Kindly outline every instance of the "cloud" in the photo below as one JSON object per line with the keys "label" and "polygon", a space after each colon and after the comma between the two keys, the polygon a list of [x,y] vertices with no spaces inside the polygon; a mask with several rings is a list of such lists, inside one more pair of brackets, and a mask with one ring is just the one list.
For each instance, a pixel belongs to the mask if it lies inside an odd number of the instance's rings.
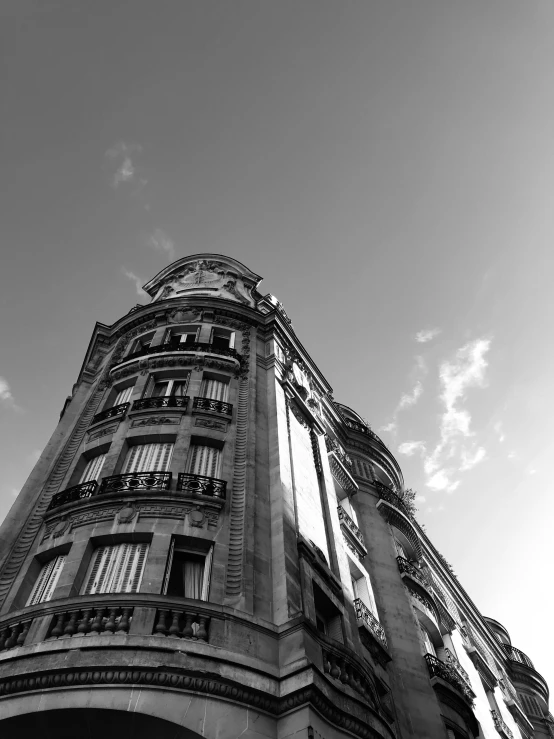
{"label": "cloud", "polygon": [[508,459],[513,459],[517,457],[516,453],[513,451],[511,451],[507,456]]}
{"label": "cloud", "polygon": [[421,396],[423,392],[423,388],[422,383],[418,380],[415,384],[411,392],[412,393],[404,393],[401,397],[397,408],[397,412],[405,408],[410,407],[416,404],[418,400]]}
{"label": "cloud", "polygon": [[146,297],[150,297],[142,288],[143,280],[134,273],[122,267],[122,271],[126,278],[132,281],[135,285],[136,292],[138,296],[142,298]]}
{"label": "cloud", "polygon": [[140,190],[147,184],[147,180],[143,177],[139,176],[136,160],[142,151],[142,146],[135,144],[131,144],[124,142],[120,142],[105,152],[106,159],[117,168],[112,174],[112,187],[117,188],[120,184],[132,183],[139,186]]}
{"label": "cloud", "polygon": [[8,381],[4,378],[0,376],[0,401],[1,401],[10,405],[14,405],[14,400]]}
{"label": "cloud", "polygon": [[428,476],[427,485],[430,489],[453,491],[458,483],[451,481],[450,477],[456,469],[455,459],[459,454],[460,460],[459,471],[466,471],[478,464],[485,456],[485,449],[480,447],[476,450],[466,442],[474,434],[471,430],[471,416],[468,410],[461,406],[470,388],[484,388],[486,384],[486,369],[488,365],[486,358],[491,343],[491,339],[476,339],[459,348],[454,357],[441,363],[439,367],[439,378],[441,389],[440,400],[444,408],[440,422],[440,440],[430,455],[424,461],[424,471]]}
{"label": "cloud", "polygon": [[398,447],[398,452],[407,456],[413,456],[416,452],[425,453],[425,445],[423,441],[408,441],[401,443]]}
{"label": "cloud", "polygon": [[152,247],[158,251],[165,252],[170,262],[175,260],[175,244],[162,229],[157,228],[151,236],[149,242]]}
{"label": "cloud", "polygon": [[483,447],[479,447],[472,455],[471,452],[467,452],[466,450],[462,450],[461,455],[461,462],[460,471],[466,471],[471,469],[484,459],[486,455],[486,451]]}
{"label": "cloud", "polygon": [[415,502],[420,503],[425,503],[426,501],[426,497],[420,494],[417,494],[415,498]]}
{"label": "cloud", "polygon": [[497,434],[499,443],[500,442],[501,444],[505,439],[506,438],[502,427],[502,421],[498,421],[493,425],[493,429],[496,434]]}
{"label": "cloud", "polygon": [[442,330],[436,327],[436,328],[422,330],[416,333],[414,337],[415,341],[419,343],[426,343],[434,339],[440,334]]}

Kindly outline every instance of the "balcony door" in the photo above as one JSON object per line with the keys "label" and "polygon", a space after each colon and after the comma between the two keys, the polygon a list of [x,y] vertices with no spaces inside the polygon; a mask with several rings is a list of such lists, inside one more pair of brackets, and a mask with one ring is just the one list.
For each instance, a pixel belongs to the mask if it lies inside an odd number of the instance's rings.
{"label": "balcony door", "polygon": [[132,446],[128,451],[123,468],[123,473],[146,472],[168,472],[171,459],[174,443],[153,443],[151,444],[141,444]]}

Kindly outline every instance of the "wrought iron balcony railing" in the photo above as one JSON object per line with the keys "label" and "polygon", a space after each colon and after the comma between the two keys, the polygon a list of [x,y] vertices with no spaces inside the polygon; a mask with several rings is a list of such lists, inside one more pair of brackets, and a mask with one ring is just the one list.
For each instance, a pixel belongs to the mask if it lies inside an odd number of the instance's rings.
{"label": "wrought iron balcony railing", "polygon": [[431,678],[438,677],[447,682],[464,696],[467,701],[472,705],[475,698],[475,695],[464,679],[453,666],[440,660],[436,656],[426,653],[425,658],[429,672]]}
{"label": "wrought iron balcony railing", "polygon": [[93,496],[95,494],[97,487],[97,480],[92,480],[72,487],[53,495],[47,510],[52,510],[65,504]]}
{"label": "wrought iron balcony railing", "polygon": [[226,347],[220,347],[207,343],[196,342],[194,343],[177,343],[169,342],[169,343],[153,346],[142,347],[138,350],[122,358],[120,362],[125,362],[152,354],[164,353],[187,352],[197,352],[217,354],[221,356],[228,356],[240,362],[242,357],[235,349]]}
{"label": "wrought iron balcony railing", "polygon": [[196,496],[209,496],[225,500],[226,496],[226,491],[227,481],[207,476],[190,473],[179,473],[177,485],[177,490],[186,493]]}
{"label": "wrought iron balcony railing", "polygon": [[364,622],[368,629],[373,635],[383,646],[386,650],[388,648],[385,630],[369,609],[361,599],[357,598],[354,603],[356,618]]}
{"label": "wrought iron balcony railing", "polygon": [[499,713],[493,709],[491,709],[491,714],[495,727],[500,735],[508,739],[513,739],[513,733],[505,723]]}
{"label": "wrought iron balcony railing", "polygon": [[167,408],[181,408],[186,409],[189,401],[189,396],[156,396],[141,399],[134,401],[132,407],[131,411],[138,411],[150,409]]}
{"label": "wrought iron balcony railing", "polygon": [[373,484],[376,488],[380,499],[384,500],[402,512],[407,517],[411,520],[412,516],[408,508],[400,496],[393,492],[391,488],[376,480]]}
{"label": "wrought iron balcony railing", "polygon": [[420,570],[416,567],[404,557],[398,556],[396,559],[398,566],[400,572],[407,574],[415,580],[421,585],[422,585],[428,592],[430,588],[429,584]]}
{"label": "wrought iron balcony railing", "polygon": [[104,494],[108,493],[141,490],[149,490],[154,489],[167,490],[170,488],[172,476],[171,472],[161,471],[149,471],[143,472],[127,473],[105,477],[102,481],[98,494]]}
{"label": "wrought iron balcony railing", "polygon": [[530,668],[535,670],[534,665],[530,658],[524,653],[520,650],[508,644],[503,643],[502,646],[507,655],[508,659],[514,662],[517,662]]}
{"label": "wrought iron balcony railing", "polygon": [[195,397],[193,401],[193,408],[196,410],[203,410],[212,411],[227,415],[232,415],[233,404],[209,398],[201,397]]}
{"label": "wrought iron balcony railing", "polygon": [[462,666],[454,654],[447,648],[445,648],[445,652],[446,662],[453,667],[468,684],[468,685],[472,685],[468,674]]}
{"label": "wrought iron balcony railing", "polygon": [[353,540],[354,545],[359,550],[358,554],[363,557],[367,554],[367,550],[365,547],[363,535],[359,528],[340,504],[337,508],[339,519],[343,528],[343,532],[346,531]]}
{"label": "wrought iron balcony railing", "polygon": [[114,406],[103,411],[97,414],[92,418],[91,425],[92,425],[111,418],[122,417],[124,416],[130,404],[127,402]]}

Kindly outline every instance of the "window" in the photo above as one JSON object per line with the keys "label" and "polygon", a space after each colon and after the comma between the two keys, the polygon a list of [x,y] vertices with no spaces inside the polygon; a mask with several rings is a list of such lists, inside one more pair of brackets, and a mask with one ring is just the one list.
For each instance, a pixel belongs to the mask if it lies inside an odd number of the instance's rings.
{"label": "window", "polygon": [[97,480],[103,467],[107,454],[104,453],[91,458],[87,463],[79,482],[80,484],[94,480]]}
{"label": "window", "polygon": [[436,657],[436,651],[430,635],[426,628],[420,624],[420,628],[423,639],[424,645],[424,654],[430,654]]}
{"label": "window", "polygon": [[141,444],[132,446],[128,451],[123,468],[123,473],[144,472],[164,472],[168,470],[173,449],[173,443],[152,443],[150,444]]}
{"label": "window", "polygon": [[133,387],[132,385],[120,390],[119,390],[115,398],[113,405],[114,406],[129,402],[133,392]]}
{"label": "window", "polygon": [[235,333],[224,329],[214,328],[212,331],[211,343],[214,348],[227,349],[234,348],[235,340]]}
{"label": "window", "polygon": [[165,343],[177,346],[185,344],[193,344],[197,342],[199,327],[197,326],[191,326],[175,331],[169,330],[165,338]]}
{"label": "window", "polygon": [[227,402],[228,394],[228,382],[222,380],[205,377],[202,382],[200,392],[201,397],[220,401]]}
{"label": "window", "polygon": [[126,592],[137,592],[140,586],[149,545],[144,543],[122,543],[122,544],[98,547],[94,552],[86,579],[83,594]]}
{"label": "window", "polygon": [[188,378],[178,378],[180,379],[153,380],[148,390],[148,395],[151,397],[181,397],[185,396],[188,384]]}
{"label": "window", "polygon": [[213,547],[207,552],[202,552],[184,547],[175,544],[175,540],[172,540],[163,588],[163,593],[169,596],[191,598],[199,600],[208,600]]}
{"label": "window", "polygon": [[29,606],[48,601],[51,599],[65,562],[66,555],[60,555],[55,557],[43,565],[31,594],[25,606]]}
{"label": "window", "polygon": [[316,622],[316,626],[319,631],[331,638],[343,642],[341,615],[339,611],[330,599],[316,583],[313,583],[313,588]]}
{"label": "window", "polygon": [[151,345],[154,337],[154,332],[140,337],[135,340],[132,345],[130,353],[134,353],[139,351],[148,349]]}
{"label": "window", "polygon": [[211,477],[218,477],[220,466],[221,450],[212,446],[193,443],[190,448],[189,455],[188,471],[193,474],[203,475]]}

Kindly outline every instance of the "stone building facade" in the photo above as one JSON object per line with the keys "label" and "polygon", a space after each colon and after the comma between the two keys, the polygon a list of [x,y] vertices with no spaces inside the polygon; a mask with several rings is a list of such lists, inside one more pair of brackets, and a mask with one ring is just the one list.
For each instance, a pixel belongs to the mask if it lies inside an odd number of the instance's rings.
{"label": "stone building facade", "polygon": [[355,412],[335,401],[328,382],[302,346],[280,301],[257,290],[261,279],[238,261],[212,253],[183,258],[163,270],[144,287],[152,299],[109,326],[97,323],[71,397],[66,402],[58,426],[0,530],[0,736],[52,738],[75,736],[243,739],[410,739],[532,738],[553,736],[546,683],[499,622],[482,616],[413,516],[399,465],[384,443]]}

